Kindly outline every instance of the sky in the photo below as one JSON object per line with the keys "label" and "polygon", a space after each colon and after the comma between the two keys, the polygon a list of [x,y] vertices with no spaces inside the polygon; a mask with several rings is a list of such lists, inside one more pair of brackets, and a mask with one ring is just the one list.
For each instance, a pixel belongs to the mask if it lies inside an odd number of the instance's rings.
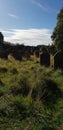
{"label": "sky", "polygon": [[54,29],[56,25],[57,21],[57,15],[62,7],[63,5],[63,0],[0,0],[0,31],[2,32],[4,36],[4,40],[10,42],[14,43],[15,44],[17,43],[27,45],[33,46],[40,45],[48,45],[52,43],[51,36]]}

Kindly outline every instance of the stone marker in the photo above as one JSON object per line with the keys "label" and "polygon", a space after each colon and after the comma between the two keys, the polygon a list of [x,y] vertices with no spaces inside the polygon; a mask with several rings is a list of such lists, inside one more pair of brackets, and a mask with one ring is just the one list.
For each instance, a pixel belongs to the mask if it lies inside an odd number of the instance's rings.
{"label": "stone marker", "polygon": [[54,56],[54,69],[59,69],[63,70],[63,51],[59,50],[61,51],[56,52]]}
{"label": "stone marker", "polygon": [[45,51],[41,53],[40,56],[40,64],[46,66],[46,67],[50,66],[50,54],[46,51]]}

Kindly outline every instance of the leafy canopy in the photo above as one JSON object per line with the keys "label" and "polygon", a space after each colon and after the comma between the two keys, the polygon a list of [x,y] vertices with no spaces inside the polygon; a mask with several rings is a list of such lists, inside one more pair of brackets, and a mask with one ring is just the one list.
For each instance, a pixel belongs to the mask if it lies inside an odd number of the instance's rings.
{"label": "leafy canopy", "polygon": [[57,50],[61,50],[59,49],[63,50],[63,6],[62,8],[58,14],[57,17],[57,23],[56,27],[55,27],[51,37],[54,43],[54,44],[57,49]]}

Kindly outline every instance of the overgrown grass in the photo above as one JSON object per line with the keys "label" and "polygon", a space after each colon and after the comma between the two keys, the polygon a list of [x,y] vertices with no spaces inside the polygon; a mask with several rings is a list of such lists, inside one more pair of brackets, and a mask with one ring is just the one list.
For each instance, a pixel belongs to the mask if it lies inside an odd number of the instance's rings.
{"label": "overgrown grass", "polygon": [[44,66],[40,66],[39,60],[37,63],[36,59],[27,61],[22,61],[22,62],[14,60],[15,59],[9,60],[1,60],[0,58],[0,129],[3,130],[44,130],[57,130],[60,125],[63,124],[63,94],[63,72],[60,70],[58,70],[54,71],[53,68],[45,68]]}

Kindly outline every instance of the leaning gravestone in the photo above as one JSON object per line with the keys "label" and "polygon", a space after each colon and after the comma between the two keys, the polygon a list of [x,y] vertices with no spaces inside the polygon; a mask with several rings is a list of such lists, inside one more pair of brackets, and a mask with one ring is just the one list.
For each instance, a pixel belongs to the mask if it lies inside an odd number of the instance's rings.
{"label": "leaning gravestone", "polygon": [[59,50],[61,51],[56,52],[54,56],[54,69],[59,69],[63,70],[63,51]]}
{"label": "leaning gravestone", "polygon": [[50,54],[46,51],[45,51],[41,53],[40,56],[40,64],[46,66],[46,67],[50,66]]}

